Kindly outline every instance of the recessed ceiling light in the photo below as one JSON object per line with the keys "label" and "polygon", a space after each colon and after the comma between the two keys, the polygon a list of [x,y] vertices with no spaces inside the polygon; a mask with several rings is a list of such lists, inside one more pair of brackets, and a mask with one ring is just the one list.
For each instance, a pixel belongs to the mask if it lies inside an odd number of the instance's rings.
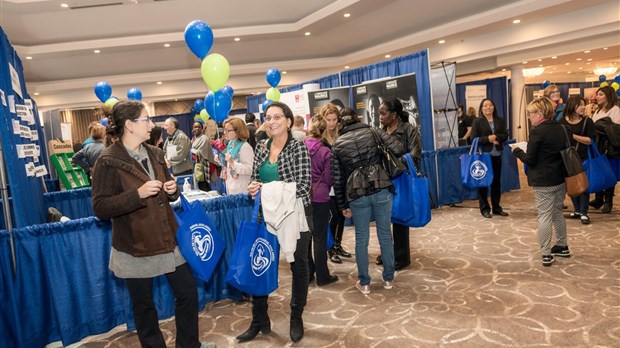
{"label": "recessed ceiling light", "polygon": [[310,36],[311,34],[311,32],[305,32],[305,36]]}
{"label": "recessed ceiling light", "polygon": [[567,66],[571,64],[568,62],[564,64]]}
{"label": "recessed ceiling light", "polygon": [[34,95],[37,96],[41,94],[39,92],[35,92]]}
{"label": "recessed ceiling light", "polygon": [[348,65],[343,68],[345,69],[349,69],[350,67]]}
{"label": "recessed ceiling light", "polygon": [[594,59],[590,58],[586,61],[592,61]]}
{"label": "recessed ceiling light", "polygon": [[390,58],[392,56],[388,54],[384,56],[386,58]]}
{"label": "recessed ceiling light", "polygon": [[165,48],[172,46],[168,43],[167,43],[163,45],[165,46],[163,47],[167,47]]}
{"label": "recessed ceiling light", "polygon": [[543,67],[542,63],[541,65],[540,63],[539,67]]}
{"label": "recessed ceiling light", "polygon": [[100,53],[102,51],[98,50],[94,50],[93,52],[96,54]]}
{"label": "recessed ceiling light", "polygon": [[515,19],[514,21],[513,19],[513,24],[517,24],[521,22],[520,19]]}
{"label": "recessed ceiling light", "polygon": [[352,15],[350,13],[346,13],[343,15],[345,18],[348,18]]}
{"label": "recessed ceiling light", "polygon": [[587,61],[586,65],[590,65],[592,63],[588,62]]}
{"label": "recessed ceiling light", "polygon": [[541,59],[536,60],[540,62],[543,60]]}
{"label": "recessed ceiling light", "polygon": [[578,58],[575,60],[580,61],[582,60],[582,58]]}
{"label": "recessed ceiling light", "polygon": [[583,70],[583,67],[579,67],[579,70]]}
{"label": "recessed ceiling light", "polygon": [[523,64],[527,64],[529,62],[525,61],[523,62],[521,63]]}
{"label": "recessed ceiling light", "polygon": [[287,74],[287,71],[282,71],[282,74]]}
{"label": "recessed ceiling light", "polygon": [[604,47],[603,50],[608,50],[608,47]]}
{"label": "recessed ceiling light", "polygon": [[439,40],[438,42],[439,44],[443,44],[447,41],[443,40]]}
{"label": "recessed ceiling light", "polygon": [[502,72],[506,71],[505,67],[504,69],[503,67]]}
{"label": "recessed ceiling light", "polygon": [[240,39],[239,37],[235,37],[234,40],[235,41],[237,42],[241,40]]}
{"label": "recessed ceiling light", "polygon": [[34,58],[31,56],[26,56],[27,61],[28,60],[32,60]]}
{"label": "recessed ceiling light", "polygon": [[156,82],[157,85],[160,85],[164,82],[159,81]]}
{"label": "recessed ceiling light", "polygon": [[70,6],[68,4],[64,3],[63,2],[60,6],[63,8],[67,8]]}
{"label": "recessed ceiling light", "polygon": [[557,56],[552,56],[551,59],[557,59]]}
{"label": "recessed ceiling light", "polygon": [[569,71],[568,70],[567,74],[571,74],[573,72]]}
{"label": "recessed ceiling light", "polygon": [[590,53],[591,51],[590,50],[586,50],[586,51],[583,52],[585,53]]}

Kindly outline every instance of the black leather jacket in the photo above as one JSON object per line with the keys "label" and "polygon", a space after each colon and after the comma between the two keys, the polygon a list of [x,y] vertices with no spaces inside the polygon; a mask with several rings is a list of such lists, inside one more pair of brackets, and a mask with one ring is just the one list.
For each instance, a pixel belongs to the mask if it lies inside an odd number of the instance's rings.
{"label": "black leather jacket", "polygon": [[[418,128],[408,123],[403,122],[399,120],[399,124],[395,131],[390,135],[396,136],[404,147],[405,153],[409,153],[413,160],[417,170],[419,173],[419,165],[421,161],[422,151],[421,136]],[[383,127],[384,131],[388,127]]]}
{"label": "black leather jacket", "polygon": [[[381,164],[381,154],[378,148],[370,126],[360,123],[355,123],[344,128],[338,138],[333,145],[333,154],[331,162],[331,171],[337,205],[342,210],[348,208],[348,203],[358,198],[373,194],[385,188],[392,188],[392,184]],[[397,137],[393,137],[380,130],[375,130],[381,141],[399,157],[404,154],[404,149]]]}

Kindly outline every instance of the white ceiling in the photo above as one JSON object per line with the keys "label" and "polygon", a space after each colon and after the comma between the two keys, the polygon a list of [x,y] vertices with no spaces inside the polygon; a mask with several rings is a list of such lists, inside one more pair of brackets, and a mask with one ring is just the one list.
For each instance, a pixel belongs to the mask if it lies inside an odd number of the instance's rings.
{"label": "white ceiling", "polygon": [[[111,84],[115,96],[124,97],[130,87],[139,87],[146,102],[184,98],[204,97],[207,90],[200,74],[200,60],[189,51],[183,39],[184,27],[194,19],[203,20],[213,28],[215,40],[210,53],[216,52],[225,56],[232,67],[229,82],[237,94],[262,93],[269,87],[263,75],[272,66],[286,72],[279,86],[295,84],[329,74],[383,60],[386,53],[394,57],[429,47],[431,62],[456,62],[459,79],[475,79],[490,73],[541,65],[546,68],[545,75],[526,80],[526,84],[540,82],[546,79],[556,82],[583,81],[596,78],[591,69],[596,66],[620,65],[620,1],[614,0],[380,0],[263,0],[259,1],[239,0],[0,0],[0,23],[22,60],[29,94],[40,93],[35,97],[40,109],[92,106],[99,103],[93,92],[94,84],[103,80]],[[522,23],[512,24],[513,19],[520,19]],[[70,8],[61,8],[63,1]]]}

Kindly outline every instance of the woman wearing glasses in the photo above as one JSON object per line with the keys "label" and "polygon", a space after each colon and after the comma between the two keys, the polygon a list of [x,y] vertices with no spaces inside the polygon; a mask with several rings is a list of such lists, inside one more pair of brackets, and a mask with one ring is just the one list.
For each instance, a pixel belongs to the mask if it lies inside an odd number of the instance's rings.
{"label": "woman wearing glasses", "polygon": [[[112,219],[112,247],[109,266],[115,276],[125,279],[132,302],[132,309],[140,342],[143,347],[165,347],[166,343],[158,324],[158,315],[153,301],[152,282],[155,277],[165,275],[172,288],[175,297],[176,343],[177,347],[201,347],[198,338],[198,296],[196,283],[189,267],[179,250],[175,236],[178,226],[169,202],[177,199],[180,193],[177,185],[167,169],[163,150],[143,143],[150,138],[150,130],[154,127],[143,104],[135,101],[120,101],[113,109],[107,132],[119,140],[103,150],[93,170],[92,202],[95,215],[101,219]],[[203,343],[202,347],[211,347],[216,345]]]}
{"label": "woman wearing glasses", "polygon": [[[295,204],[310,208],[311,169],[310,158],[306,145],[302,142],[293,138],[291,128],[294,122],[294,117],[292,111],[286,104],[273,101],[265,111],[265,126],[271,135],[271,139],[262,140],[257,143],[252,172],[252,181],[248,187],[250,194],[254,197],[263,184],[279,181],[296,184]],[[294,245],[293,262],[289,262],[292,273],[292,289],[290,305],[291,309],[290,326],[290,337],[293,342],[301,340],[304,334],[302,315],[306,303],[309,279],[308,260],[308,252],[311,239],[309,230],[304,230],[300,227],[295,230],[285,231],[287,235],[300,234]],[[268,296],[252,296],[252,320],[250,328],[236,338],[241,342],[253,340],[259,332],[266,334],[271,332],[271,326],[268,314]],[[266,207],[268,203],[265,198],[262,202],[263,213],[267,211]],[[285,249],[279,237],[280,246]],[[305,224],[298,220],[300,226]],[[311,221],[311,216],[305,217]],[[265,213],[265,220],[269,219]],[[295,214],[301,213],[295,210]],[[312,225],[310,221],[306,225]]]}
{"label": "woman wearing glasses", "polygon": [[554,108],[554,120],[559,121],[563,118],[565,108],[565,104],[564,104],[560,94],[559,88],[555,84],[551,84],[543,90],[543,95],[551,101]]}
{"label": "woman wearing glasses", "polygon": [[227,145],[225,153],[225,163],[221,175],[222,179],[225,180],[227,194],[231,194],[248,193],[247,187],[250,182],[250,178],[252,173],[252,167],[254,156],[254,152],[251,146],[247,141],[249,137],[249,131],[245,123],[240,118],[234,117],[226,120],[223,125],[225,138],[227,141]]}

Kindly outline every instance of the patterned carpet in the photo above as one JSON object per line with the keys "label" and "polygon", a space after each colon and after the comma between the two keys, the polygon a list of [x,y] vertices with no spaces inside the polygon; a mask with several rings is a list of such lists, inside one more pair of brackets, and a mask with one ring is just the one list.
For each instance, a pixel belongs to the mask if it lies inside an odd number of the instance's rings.
{"label": "patterned carpet", "polygon": [[[477,210],[477,201],[467,201],[452,207],[445,206],[433,211],[432,221],[426,227],[411,231],[412,263],[410,267],[398,273],[392,291],[381,287],[381,267],[371,264],[370,271],[373,278],[370,295],[365,296],[355,288],[356,270],[354,259],[346,259],[341,265],[330,263],[329,267],[341,280],[322,288],[311,283],[304,319],[306,332],[303,340],[293,345],[289,337],[290,270],[281,262],[280,288],[270,297],[269,308],[273,332],[268,335],[259,334],[253,342],[238,344],[235,337],[250,325],[250,303],[225,300],[210,304],[200,314],[200,335],[203,340],[215,341],[219,347],[479,347],[620,347],[620,206],[610,214],[591,212],[591,225],[582,225],[579,220],[567,220],[569,244],[572,254],[570,258],[557,258],[551,267],[543,267],[536,234],[537,225],[533,194],[522,178],[522,189],[502,195],[502,204],[509,217],[483,218]],[[88,337],[75,346],[91,347],[139,347],[137,336],[119,327],[104,335]],[[170,348],[174,346],[174,319],[160,323]],[[345,232],[345,250],[354,251],[354,229],[348,228]],[[379,253],[375,234],[371,235],[370,256],[372,260]],[[565,203],[572,207],[568,198]]]}

